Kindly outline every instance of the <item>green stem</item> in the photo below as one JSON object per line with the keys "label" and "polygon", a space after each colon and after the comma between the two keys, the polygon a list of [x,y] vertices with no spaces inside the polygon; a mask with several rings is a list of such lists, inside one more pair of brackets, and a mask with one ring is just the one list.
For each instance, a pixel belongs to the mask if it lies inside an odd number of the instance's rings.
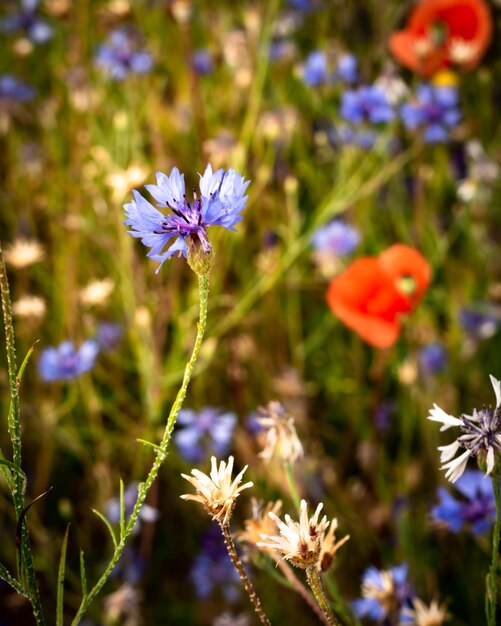
{"label": "green stem", "polygon": [[284,468],[291,497],[293,501],[295,508],[299,513],[300,507],[300,499],[295,480],[294,473],[292,465],[290,461],[284,461]]}
{"label": "green stem", "polygon": [[245,570],[236,550],[230,531],[229,523],[220,523],[220,527],[222,532],[225,544],[230,557],[239,575],[243,585],[255,610],[261,621],[266,626],[272,626],[263,609],[258,596]]}
{"label": "green stem", "polygon": [[494,476],[492,480],[493,487],[496,505],[496,516],[492,540],[492,560],[490,570],[486,580],[486,588],[485,607],[487,622],[488,626],[496,626],[497,587],[497,575],[499,556],[499,547],[501,527],[501,500],[500,485],[501,481],[499,476]]}
{"label": "green stem", "polygon": [[198,274],[200,305],[200,311],[196,339],[191,356],[186,366],[182,383],[171,409],[160,445],[155,447],[156,456],[151,469],[145,481],[139,485],[137,498],[133,511],[116,547],[113,555],[108,565],[100,578],[92,589],[84,595],[77,613],[71,626],[77,626],[87,609],[99,593],[117,564],[122,554],[128,539],[138,519],[140,511],[150,489],[167,455],[167,450],[177,417],[186,396],[187,390],[202,342],[205,331],[208,305],[209,279],[208,273],[204,275]]}
{"label": "green stem", "polygon": [[[0,244],[0,287],[5,331],[7,360],[11,402],[8,417],[8,431],[12,446],[12,461],[15,468],[12,486],[12,494],[17,520],[23,515],[24,505],[24,491],[23,474],[21,464],[21,431],[19,393],[19,386],[15,345],[15,338],[13,325],[9,286],[2,251]],[[43,626],[45,622],[36,581],[32,555],[26,523],[24,520],[21,528],[20,569],[19,576],[25,572],[28,591],[35,619],[38,626]]]}
{"label": "green stem", "polygon": [[333,612],[327,600],[319,573],[315,565],[313,565],[306,568],[306,573],[308,582],[312,590],[319,605],[331,626],[340,626],[340,625]]}

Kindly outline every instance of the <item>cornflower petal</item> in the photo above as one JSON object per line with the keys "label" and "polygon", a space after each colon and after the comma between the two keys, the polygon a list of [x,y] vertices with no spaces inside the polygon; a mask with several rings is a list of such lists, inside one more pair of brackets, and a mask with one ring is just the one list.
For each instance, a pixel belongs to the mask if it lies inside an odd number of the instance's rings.
{"label": "cornflower petal", "polygon": [[462,426],[462,420],[446,413],[443,409],[441,409],[438,405],[434,404],[434,408],[430,412],[427,418],[433,421],[441,422],[443,425],[440,429],[440,431],[444,431],[454,426]]}
{"label": "cornflower petal", "polygon": [[449,480],[454,483],[464,472],[466,468],[467,462],[472,453],[471,450],[467,450],[458,457],[441,466],[440,470],[447,470],[445,477]]}

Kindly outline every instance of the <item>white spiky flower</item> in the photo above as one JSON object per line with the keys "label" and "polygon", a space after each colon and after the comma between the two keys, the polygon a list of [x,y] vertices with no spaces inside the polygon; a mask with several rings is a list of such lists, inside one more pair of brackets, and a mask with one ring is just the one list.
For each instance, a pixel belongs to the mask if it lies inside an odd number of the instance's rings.
{"label": "white spiky flower", "polygon": [[216,457],[212,456],[211,461],[211,470],[209,476],[196,469],[192,469],[193,476],[181,475],[195,487],[197,494],[186,494],[179,496],[183,499],[200,502],[214,519],[221,524],[228,524],[237,498],[241,490],[254,486],[251,481],[240,486],[242,477],[248,466],[246,465],[232,482],[232,473],[234,461],[234,457],[230,456],[227,463],[221,460],[218,469]]}
{"label": "white spiky flower", "polygon": [[276,524],[280,534],[276,535],[262,534],[263,541],[258,543],[259,547],[270,549],[281,553],[283,557],[297,567],[305,569],[318,563],[321,553],[324,534],[329,525],[326,515],[319,521],[319,516],[323,506],[322,502],[318,505],[312,517],[308,517],[306,500],[301,500],[300,507],[300,522],[293,521],[290,516],[286,514],[284,523],[272,510],[267,514]]}
{"label": "white spiky flower", "polygon": [[405,624],[407,626],[442,626],[448,618],[446,607],[444,604],[441,605],[434,599],[428,607],[423,601],[418,598],[414,598],[412,609],[405,608],[402,613],[405,619],[401,622],[402,626]]}
{"label": "white spiky flower", "polygon": [[5,262],[13,267],[17,269],[22,269],[40,261],[44,258],[44,250],[41,244],[37,240],[18,239],[5,249],[4,254]]}
{"label": "white spiky flower", "polygon": [[108,299],[114,288],[114,283],[109,277],[101,280],[93,280],[80,290],[79,298],[82,304],[90,306],[104,304]]}
{"label": "white spiky flower", "polygon": [[258,455],[266,462],[270,462],[272,458],[279,458],[284,461],[292,464],[299,460],[304,454],[302,445],[296,430],[293,417],[287,413],[283,405],[276,401],[272,401],[265,407],[259,407],[260,417],[257,418],[258,423],[266,432],[265,447]]}
{"label": "white spiky flower", "polygon": [[[484,407],[480,410],[474,409],[473,415],[462,415],[458,418],[448,414],[435,403],[428,416],[430,420],[442,423],[440,430],[444,431],[452,427],[458,427],[462,434],[450,444],[438,448],[441,453],[440,459],[442,463],[441,469],[446,470],[446,478],[454,482],[463,474],[470,456],[475,456],[486,476],[492,473],[501,452],[501,382],[491,375],[490,379],[496,396],[496,405],[494,409]],[[456,457],[455,455],[460,449],[464,449],[463,453]]]}

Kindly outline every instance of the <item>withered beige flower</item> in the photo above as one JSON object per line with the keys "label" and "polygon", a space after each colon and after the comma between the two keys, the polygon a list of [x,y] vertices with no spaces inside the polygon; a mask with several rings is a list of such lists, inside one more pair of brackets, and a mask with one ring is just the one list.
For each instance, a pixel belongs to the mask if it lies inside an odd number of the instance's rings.
{"label": "withered beige flower", "polygon": [[214,519],[221,524],[228,524],[238,496],[242,490],[254,486],[251,481],[240,486],[242,477],[248,466],[245,466],[232,482],[231,476],[235,457],[230,456],[227,462],[221,461],[218,469],[216,457],[212,456],[211,461],[211,470],[209,476],[196,469],[192,469],[193,476],[181,475],[195,487],[197,494],[185,494],[179,497],[185,500],[200,502]]}
{"label": "withered beige flower", "polygon": [[260,407],[259,410],[261,416],[257,418],[258,423],[266,430],[266,437],[264,449],[258,455],[269,463],[273,457],[278,457],[285,462],[294,463],[303,456],[303,448],[296,431],[293,418],[279,402],[272,401],[265,407]]}
{"label": "withered beige flower", "polygon": [[317,565],[317,569],[322,572],[326,572],[331,567],[336,553],[342,545],[348,541],[350,537],[348,534],[338,541],[336,541],[335,533],[338,527],[338,522],[335,517],[331,522],[328,531],[324,535],[319,559]]}
{"label": "withered beige flower", "polygon": [[404,615],[413,621],[406,620],[401,623],[410,626],[442,626],[449,617],[447,613],[445,604],[441,605],[434,599],[428,607],[423,601],[416,597],[413,601],[413,609],[404,609]]}
{"label": "withered beige flower", "polygon": [[114,287],[114,282],[109,278],[99,280],[95,280],[86,285],[81,291],[80,289],[79,298],[82,304],[89,306],[100,305],[104,304],[108,299]]}
{"label": "withered beige flower", "polygon": [[269,514],[271,512],[278,516],[281,510],[282,502],[279,500],[275,502],[269,502],[265,505],[253,498],[252,505],[253,516],[244,521],[245,530],[238,532],[237,537],[242,541],[244,541],[257,547],[262,551],[272,554],[274,551],[261,545],[263,535],[273,535],[277,530],[276,524]]}
{"label": "withered beige flower", "polygon": [[13,267],[17,269],[22,269],[40,261],[44,258],[44,250],[40,243],[35,240],[21,239],[16,239],[10,246],[5,249],[4,254],[5,262]]}
{"label": "withered beige flower", "polygon": [[30,295],[23,296],[13,303],[12,307],[13,313],[16,317],[27,319],[27,318],[40,319],[45,315],[46,307],[45,302],[41,297]]}

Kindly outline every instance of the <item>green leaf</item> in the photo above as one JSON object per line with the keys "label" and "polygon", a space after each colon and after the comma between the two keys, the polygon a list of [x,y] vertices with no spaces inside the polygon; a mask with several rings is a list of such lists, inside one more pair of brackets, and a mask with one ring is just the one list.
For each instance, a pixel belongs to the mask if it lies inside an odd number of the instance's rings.
{"label": "green leaf", "polygon": [[82,590],[82,594],[84,601],[87,596],[87,582],[85,568],[84,553],[82,549],[80,552],[80,574]]}
{"label": "green leaf", "polygon": [[125,513],[124,490],[124,484],[122,479],[120,479],[120,538],[122,538],[124,534],[125,526]]}
{"label": "green leaf", "polygon": [[149,441],[142,439],[136,439],[138,442],[150,447],[156,450],[156,451],[165,455],[166,451],[159,446]]}
{"label": "green leaf", "polygon": [[0,578],[9,584],[18,593],[28,598],[29,598],[29,594],[24,588],[21,583],[12,576],[4,565],[0,564]]}
{"label": "green leaf", "polygon": [[63,626],[63,613],[64,585],[65,575],[66,559],[67,545],[70,525],[68,523],[62,545],[59,566],[57,584],[57,596],[56,619],[56,626]]}
{"label": "green leaf", "polygon": [[115,549],[117,548],[117,540],[115,534],[111,525],[107,518],[100,512],[97,510],[92,508],[92,511],[101,519],[108,529],[112,539]]}
{"label": "green leaf", "polygon": [[17,381],[18,387],[20,383],[24,374],[25,369],[38,341],[38,340],[33,343],[33,344],[27,353],[18,371],[17,377]]}

